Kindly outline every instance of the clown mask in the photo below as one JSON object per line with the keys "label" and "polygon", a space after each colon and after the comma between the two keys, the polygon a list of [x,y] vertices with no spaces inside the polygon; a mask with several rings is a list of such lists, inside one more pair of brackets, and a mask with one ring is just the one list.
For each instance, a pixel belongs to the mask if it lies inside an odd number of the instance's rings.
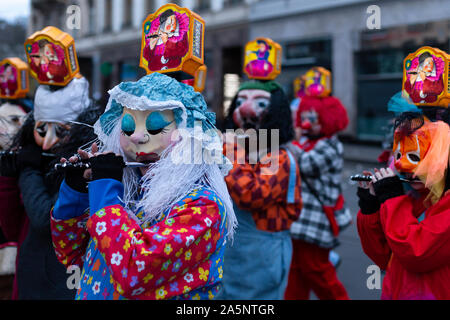
{"label": "clown mask", "polygon": [[301,122],[300,126],[302,130],[302,134],[304,135],[311,136],[316,136],[320,135],[321,126],[319,120],[319,116],[315,110],[309,110],[301,112],[300,116],[301,118]]}
{"label": "clown mask", "polygon": [[238,94],[236,102],[236,108],[233,114],[233,120],[236,125],[240,128],[245,129],[249,129],[251,128],[258,129],[262,116],[267,112],[270,104],[270,100],[271,96],[269,92],[263,90],[255,89],[249,89],[247,90],[241,90]]}
{"label": "clown mask", "polygon": [[[162,152],[171,144],[171,137],[173,132],[177,127],[174,118],[173,110],[151,111],[140,111],[127,108],[124,108],[121,120],[121,130],[120,145],[126,156],[128,161],[135,161],[143,163],[152,163],[159,160]],[[145,174],[146,170],[141,169],[141,173]]]}
{"label": "clown mask", "polygon": [[411,186],[415,189],[422,189],[423,185],[418,178],[413,179],[414,174],[421,160],[423,160],[429,149],[431,144],[431,138],[430,134],[426,128],[426,126],[424,126],[407,135],[400,129],[396,129],[394,136],[394,143],[393,147],[394,157],[394,164],[398,172],[408,179],[412,179]]}
{"label": "clown mask", "polygon": [[7,103],[6,103],[0,107],[0,150],[5,150],[9,148],[11,143],[14,136],[22,125],[25,117],[27,113],[19,106]]}
{"label": "clown mask", "polygon": [[58,122],[54,122],[36,121],[34,131],[34,136],[36,144],[41,147],[43,151],[48,151],[60,145],[65,143],[69,138],[70,125]]}

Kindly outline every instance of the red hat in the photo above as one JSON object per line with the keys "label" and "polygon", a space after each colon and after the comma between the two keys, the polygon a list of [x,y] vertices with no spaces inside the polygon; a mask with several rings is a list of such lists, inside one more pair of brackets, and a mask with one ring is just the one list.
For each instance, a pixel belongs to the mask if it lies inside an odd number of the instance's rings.
{"label": "red hat", "polygon": [[301,112],[313,110],[317,112],[321,126],[321,133],[326,136],[331,136],[343,130],[347,127],[349,121],[348,118],[347,111],[338,98],[331,96],[321,98],[317,97],[304,96],[301,100],[297,113],[297,126],[300,126],[300,116]]}

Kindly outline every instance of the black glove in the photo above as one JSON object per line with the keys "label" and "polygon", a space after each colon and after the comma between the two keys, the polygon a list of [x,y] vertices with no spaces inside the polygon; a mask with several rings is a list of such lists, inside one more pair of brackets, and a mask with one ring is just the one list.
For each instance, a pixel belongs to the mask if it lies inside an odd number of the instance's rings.
{"label": "black glove", "polygon": [[17,166],[20,172],[27,167],[32,167],[32,168],[40,170],[43,159],[42,156],[42,149],[35,144],[30,144],[23,147],[18,151],[17,158]]}
{"label": "black glove", "polygon": [[86,168],[72,166],[68,166],[65,171],[65,181],[68,186],[74,190],[82,193],[86,193],[88,192],[87,185],[87,181],[83,176],[84,172]]}
{"label": "black glove", "polygon": [[17,162],[16,156],[17,158],[17,153],[12,151],[4,151],[0,153],[0,176],[9,177],[17,177],[18,173]]}
{"label": "black glove", "polygon": [[376,195],[380,204],[384,203],[388,199],[400,196],[404,194],[403,186],[398,176],[391,176],[393,177],[388,177],[377,181],[373,184]]}
{"label": "black glove", "polygon": [[357,195],[359,199],[358,204],[361,210],[361,213],[366,215],[371,214],[372,214],[378,211],[380,207],[380,203],[377,197],[371,194],[370,193],[369,189],[358,187],[357,191]]}
{"label": "black glove", "polygon": [[117,180],[121,182],[123,175],[123,169],[125,168],[125,164],[121,156],[117,156],[113,153],[106,154],[102,154],[98,156],[91,158],[90,160],[92,171],[92,180],[105,179],[109,178]]}

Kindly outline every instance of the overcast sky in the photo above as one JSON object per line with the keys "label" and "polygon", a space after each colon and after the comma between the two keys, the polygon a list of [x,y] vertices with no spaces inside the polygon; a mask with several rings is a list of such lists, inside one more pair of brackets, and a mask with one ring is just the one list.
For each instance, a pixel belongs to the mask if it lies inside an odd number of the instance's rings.
{"label": "overcast sky", "polygon": [[0,18],[8,20],[13,20],[18,17],[21,17],[28,16],[30,12],[30,1],[32,0],[0,0]]}

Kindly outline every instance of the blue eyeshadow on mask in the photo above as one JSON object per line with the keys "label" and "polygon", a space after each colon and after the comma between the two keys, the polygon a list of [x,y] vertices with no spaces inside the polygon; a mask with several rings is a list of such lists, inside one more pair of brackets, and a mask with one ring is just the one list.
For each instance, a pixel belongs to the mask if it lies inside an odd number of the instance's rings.
{"label": "blue eyeshadow on mask", "polygon": [[164,117],[162,113],[158,112],[153,112],[151,113],[150,113],[146,120],[146,129],[149,130],[158,130],[163,128],[169,125],[173,121],[167,121]]}
{"label": "blue eyeshadow on mask", "polygon": [[136,129],[136,125],[133,117],[129,114],[125,114],[122,119],[121,128],[123,132],[132,134],[135,130]]}

